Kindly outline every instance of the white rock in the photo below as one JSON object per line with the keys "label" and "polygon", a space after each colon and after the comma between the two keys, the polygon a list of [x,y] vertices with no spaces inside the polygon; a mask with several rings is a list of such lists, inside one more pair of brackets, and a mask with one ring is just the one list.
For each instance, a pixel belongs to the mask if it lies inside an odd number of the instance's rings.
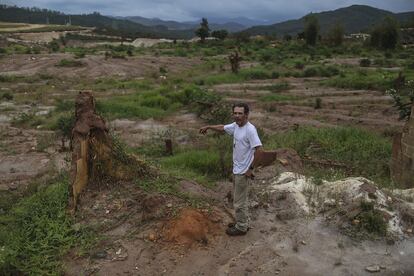
{"label": "white rock", "polygon": [[369,272],[378,272],[380,271],[380,267],[377,265],[371,265],[373,266],[368,266],[364,269],[367,270]]}

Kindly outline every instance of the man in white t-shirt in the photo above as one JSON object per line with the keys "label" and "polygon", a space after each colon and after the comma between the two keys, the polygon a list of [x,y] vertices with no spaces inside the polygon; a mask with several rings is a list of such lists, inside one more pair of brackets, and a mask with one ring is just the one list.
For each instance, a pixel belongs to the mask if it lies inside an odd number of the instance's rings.
{"label": "man in white t-shirt", "polygon": [[248,207],[249,209],[248,198],[250,180],[253,176],[252,171],[254,167],[254,157],[255,153],[262,145],[257,133],[255,126],[248,122],[249,108],[247,104],[243,103],[233,105],[233,114],[234,122],[226,125],[211,125],[200,128],[200,134],[206,134],[209,129],[217,132],[226,133],[233,136],[233,163],[234,189],[233,204],[235,211],[235,223],[231,223],[226,231],[227,234],[231,236],[243,235],[247,233],[249,226]]}

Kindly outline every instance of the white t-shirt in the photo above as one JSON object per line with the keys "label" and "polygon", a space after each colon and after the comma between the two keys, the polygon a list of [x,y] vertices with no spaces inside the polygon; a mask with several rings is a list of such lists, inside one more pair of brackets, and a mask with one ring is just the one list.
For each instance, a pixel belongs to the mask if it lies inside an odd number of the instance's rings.
{"label": "white t-shirt", "polygon": [[255,147],[262,146],[262,144],[258,136],[255,126],[248,121],[244,126],[240,127],[235,123],[225,125],[224,128],[225,132],[233,136],[233,174],[244,174],[249,168],[254,158]]}

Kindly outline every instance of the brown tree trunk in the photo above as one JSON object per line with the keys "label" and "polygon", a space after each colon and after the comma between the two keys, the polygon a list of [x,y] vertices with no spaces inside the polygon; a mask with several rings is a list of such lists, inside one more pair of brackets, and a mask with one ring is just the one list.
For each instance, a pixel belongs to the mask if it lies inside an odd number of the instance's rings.
{"label": "brown tree trunk", "polygon": [[77,97],[75,103],[75,115],[76,119],[71,138],[72,160],[70,177],[71,176],[70,200],[69,205],[73,212],[78,205],[80,196],[87,186],[94,187],[108,180],[112,183],[116,183],[117,180],[131,180],[137,177],[153,175],[153,171],[146,163],[131,155],[125,153],[119,143],[110,136],[109,131],[103,118],[96,113],[95,106],[95,100],[90,92],[80,92]]}

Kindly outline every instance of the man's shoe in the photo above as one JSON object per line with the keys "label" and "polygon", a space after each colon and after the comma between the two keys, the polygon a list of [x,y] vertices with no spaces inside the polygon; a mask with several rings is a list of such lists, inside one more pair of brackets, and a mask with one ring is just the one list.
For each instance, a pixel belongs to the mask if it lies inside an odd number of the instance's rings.
{"label": "man's shoe", "polygon": [[226,234],[230,236],[237,236],[244,235],[248,232],[246,231],[242,231],[238,229],[234,226],[232,227],[230,227],[226,229]]}

